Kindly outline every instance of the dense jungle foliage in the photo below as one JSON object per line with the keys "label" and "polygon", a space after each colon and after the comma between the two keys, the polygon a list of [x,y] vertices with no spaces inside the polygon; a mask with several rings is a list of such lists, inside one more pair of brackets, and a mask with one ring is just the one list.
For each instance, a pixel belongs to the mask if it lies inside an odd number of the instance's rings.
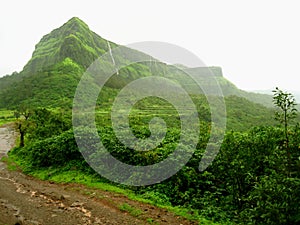
{"label": "dense jungle foliage", "polygon": [[[201,117],[201,130],[197,148],[189,162],[174,176],[158,184],[145,187],[133,187],[134,191],[144,197],[171,205],[182,206],[210,220],[222,223],[251,224],[297,224],[300,220],[300,125],[288,120],[288,147],[284,124],[279,123],[275,126],[258,126],[242,131],[227,130],[219,154],[205,172],[199,172],[198,167],[209,137],[210,122],[208,117]],[[71,126],[70,112],[66,111],[38,108],[30,111],[27,121],[24,117],[19,119],[26,128],[25,146],[14,149],[10,154],[22,160],[24,168],[27,172],[49,167],[66,168],[74,167],[86,174],[91,174],[98,176],[85,161],[78,149]],[[179,140],[180,132],[179,119],[174,108],[161,100],[148,98],[136,104],[130,116],[130,124],[134,134],[141,139],[149,137],[150,133],[148,125],[151,118],[158,116],[164,119],[169,127],[162,143],[156,148],[150,151],[135,152],[125,146],[117,139],[111,126],[109,111],[99,110],[97,114],[98,131],[102,142],[112,155],[122,161],[131,165],[150,165],[161,161],[174,151]],[[86,136],[90,132],[86,130],[82,133]],[[110,182],[102,178],[101,182]],[[26,113],[22,108],[19,113]],[[277,115],[282,111],[278,110]]]}

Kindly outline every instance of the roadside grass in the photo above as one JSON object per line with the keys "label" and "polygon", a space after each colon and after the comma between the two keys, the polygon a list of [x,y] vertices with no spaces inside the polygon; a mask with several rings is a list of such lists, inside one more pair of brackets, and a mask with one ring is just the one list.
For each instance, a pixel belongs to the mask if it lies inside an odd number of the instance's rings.
{"label": "roadside grass", "polygon": [[15,121],[15,119],[13,111],[9,110],[0,110],[0,126],[1,126],[8,123]]}
{"label": "roadside grass", "polygon": [[155,220],[151,218],[147,218],[146,221],[150,224],[155,225],[159,225],[159,223],[155,221],[153,221]]}
{"label": "roadside grass", "polygon": [[7,167],[8,170],[11,171],[17,171],[18,169],[18,165],[9,157],[5,156],[1,158],[0,161],[6,163]]}
{"label": "roadside grass", "polygon": [[124,203],[118,206],[119,210],[124,211],[122,212],[127,212],[131,215],[135,217],[139,217],[142,213],[143,212],[139,209],[135,207],[128,204],[128,203]]}

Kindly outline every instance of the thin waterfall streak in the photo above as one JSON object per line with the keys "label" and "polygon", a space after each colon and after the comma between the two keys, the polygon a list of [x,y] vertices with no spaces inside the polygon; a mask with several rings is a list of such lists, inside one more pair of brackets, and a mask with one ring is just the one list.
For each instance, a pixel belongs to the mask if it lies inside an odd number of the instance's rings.
{"label": "thin waterfall streak", "polygon": [[[109,41],[107,41],[109,51],[112,61],[113,65],[116,67],[115,61],[113,56],[111,47]],[[119,75],[119,72],[117,68],[116,71],[117,75]]]}

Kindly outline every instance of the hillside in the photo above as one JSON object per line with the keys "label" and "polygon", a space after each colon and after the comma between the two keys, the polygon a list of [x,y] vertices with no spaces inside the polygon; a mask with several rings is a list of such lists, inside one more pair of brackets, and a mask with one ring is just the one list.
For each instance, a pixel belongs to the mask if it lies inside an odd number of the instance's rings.
{"label": "hillside", "polygon": [[[104,39],[89,29],[88,25],[78,18],[74,17],[62,26],[54,30],[49,34],[45,35],[36,46],[31,59],[29,61],[25,66],[23,70],[23,74],[34,74],[40,71],[45,71],[48,67],[50,70],[52,66],[63,61],[67,58],[69,58],[75,63],[84,68],[86,68],[97,58],[104,53],[108,51],[108,40]],[[117,46],[115,43],[109,42],[112,48]]]}
{"label": "hillside", "polygon": [[[21,104],[29,104],[39,106],[54,107],[67,104],[70,105],[77,85],[83,73],[92,62],[111,48],[117,47],[118,45],[101,37],[89,29],[88,25],[78,18],[74,17],[63,25],[44,36],[36,46],[31,58],[20,73],[15,73],[11,75],[0,78],[0,108],[13,108]],[[190,83],[189,78],[184,75],[181,70],[174,66],[161,63],[154,59],[156,68],[154,72],[149,62],[130,65],[125,68],[121,69],[119,76],[113,76],[106,84],[106,86],[119,89],[128,83],[140,77],[154,75],[165,76],[178,81],[183,85]],[[221,68],[216,67],[212,67],[208,70],[215,74],[225,96],[234,95],[243,97],[266,106],[270,106],[270,96],[258,94],[250,93],[240,90],[233,84],[223,77]],[[208,68],[191,68],[189,71],[203,78],[203,85],[207,85],[208,89],[214,90],[213,84],[207,83],[206,75]],[[115,59],[121,62],[126,60],[125,56],[128,55],[138,54],[145,58],[153,59],[153,58],[135,50],[124,48],[126,51],[123,56],[119,56]],[[193,92],[193,87],[189,86],[189,92]]]}

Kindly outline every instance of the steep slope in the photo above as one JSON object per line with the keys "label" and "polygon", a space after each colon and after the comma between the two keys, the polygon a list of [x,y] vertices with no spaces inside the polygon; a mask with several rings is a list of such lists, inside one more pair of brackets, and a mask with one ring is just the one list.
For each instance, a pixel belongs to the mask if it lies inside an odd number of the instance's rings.
{"label": "steep slope", "polygon": [[[31,58],[20,73],[15,73],[11,75],[0,78],[0,108],[13,108],[20,104],[28,104],[34,106],[54,107],[68,104],[70,107],[78,83],[82,75],[90,64],[103,54],[118,46],[114,43],[104,39],[89,29],[87,25],[78,18],[74,17],[63,25],[44,36],[36,46]],[[113,76],[107,83],[107,87],[118,88],[122,87],[134,79],[143,76],[151,75],[148,68],[144,65],[133,65],[120,71],[120,76]],[[146,54],[134,50],[125,48],[129,55],[138,54],[142,56]],[[115,60],[126,61],[125,57],[120,57]]]}
{"label": "steep slope", "polygon": [[20,73],[15,73],[10,76],[6,76],[0,79],[0,108],[13,108],[20,104],[28,104],[34,106],[49,106],[53,107],[63,105],[70,105],[75,91],[81,76],[87,67],[102,54],[108,51],[109,46],[112,48],[116,47],[117,45],[102,38],[90,30],[86,24],[78,18],[74,17],[59,28],[44,36],[36,46],[31,58]]}
{"label": "steep slope", "polygon": [[[31,59],[25,66],[23,72],[25,74],[33,74],[39,71],[44,70],[62,61],[66,58],[70,58],[70,59],[82,67],[86,68],[96,59],[102,54],[108,51],[108,41],[102,38],[98,35],[90,30],[88,26],[83,21],[78,18],[74,17],[62,26],[54,30],[49,34],[45,35],[41,40],[36,46]],[[118,46],[110,41],[109,44],[113,47]]]}

